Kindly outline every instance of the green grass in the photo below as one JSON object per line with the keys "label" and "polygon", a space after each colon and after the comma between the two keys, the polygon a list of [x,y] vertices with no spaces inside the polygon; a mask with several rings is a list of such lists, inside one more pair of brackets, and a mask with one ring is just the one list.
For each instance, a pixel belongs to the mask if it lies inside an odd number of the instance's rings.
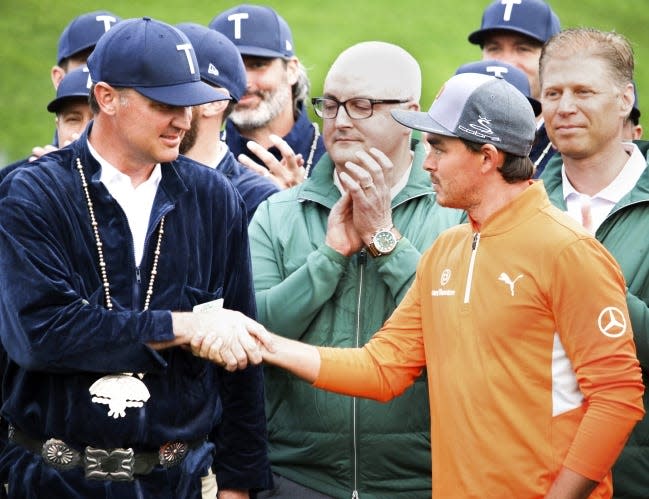
{"label": "green grass", "polygon": [[[468,33],[479,27],[482,12],[489,0],[375,0],[371,1],[331,0],[323,2],[312,0],[286,0],[269,3],[291,24],[297,54],[309,70],[312,84],[312,95],[320,94],[324,76],[334,58],[346,47],[363,40],[381,40],[399,44],[413,54],[421,64],[424,77],[422,107],[427,108],[443,82],[463,63],[479,59],[479,48],[467,42]],[[46,104],[55,96],[48,72],[55,61],[58,36],[68,21],[80,13],[94,10],[107,9],[125,18],[147,15],[173,24],[188,21],[207,24],[217,13],[241,2],[205,0],[182,1],[148,0],[113,0],[106,2],[83,0],[0,0],[0,31],[3,35],[0,50],[0,95],[2,103],[2,125],[0,129],[0,166],[27,155],[33,146],[48,143],[52,137],[54,116],[46,111]],[[644,122],[649,134],[649,31],[649,4],[644,0],[549,0],[561,20],[562,27],[589,26],[621,32],[633,42],[636,56],[636,79],[639,88],[641,109],[645,108]]]}

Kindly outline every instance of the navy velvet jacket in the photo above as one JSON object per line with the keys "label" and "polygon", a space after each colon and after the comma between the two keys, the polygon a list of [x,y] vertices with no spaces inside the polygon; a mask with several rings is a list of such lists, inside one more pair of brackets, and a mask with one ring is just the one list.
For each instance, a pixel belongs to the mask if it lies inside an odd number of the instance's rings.
{"label": "navy velvet jacket", "polygon": [[[296,154],[301,153],[306,164],[315,135],[315,129],[313,124],[309,119],[305,108],[303,105],[300,110],[296,121],[289,134],[283,137]],[[245,154],[260,165],[265,165],[262,161],[248,149],[246,143],[251,140],[241,135],[233,123],[227,119],[225,130],[225,141],[236,159],[241,153]],[[322,135],[320,135],[316,142],[316,147],[311,165],[314,167],[325,151]],[[276,147],[272,147],[267,150],[279,160],[282,158],[281,153]]]}
{"label": "navy velvet jacket", "polygon": [[[0,467],[10,478],[10,487],[27,488],[38,497],[92,497],[112,490],[115,497],[200,497],[200,478],[212,461],[221,488],[264,489],[272,483],[267,454],[262,370],[259,365],[231,373],[178,347],[155,352],[144,343],[173,339],[171,311],[191,311],[194,305],[222,298],[224,307],[255,317],[255,308],[245,212],[241,197],[223,175],[183,157],[162,165],[162,176],[153,206],[141,266],[136,269],[132,239],[125,214],[100,181],[100,166],[88,151],[86,133],[78,141],[15,172],[0,185],[0,334],[9,359],[4,372],[2,418],[36,439],[59,438],[79,450],[88,445],[101,448],[131,447],[136,451],[155,451],[168,441],[210,439],[190,453],[180,466],[157,470],[132,482],[101,482],[84,479],[82,468],[61,473],[15,444],[7,445],[0,458]],[[151,395],[142,407],[126,407],[126,417],[110,418],[107,405],[91,402],[90,386],[107,373],[145,373],[143,380]],[[106,310],[93,232],[75,158],[81,158],[99,227],[114,310]],[[158,225],[164,214],[165,226],[150,309],[142,312],[145,293],[149,282]]]}
{"label": "navy velvet jacket", "polygon": [[251,220],[254,213],[261,202],[279,190],[275,183],[252,171],[236,160],[231,151],[228,151],[217,166],[217,170],[221,171],[233,184],[243,199],[246,206],[248,223]]}

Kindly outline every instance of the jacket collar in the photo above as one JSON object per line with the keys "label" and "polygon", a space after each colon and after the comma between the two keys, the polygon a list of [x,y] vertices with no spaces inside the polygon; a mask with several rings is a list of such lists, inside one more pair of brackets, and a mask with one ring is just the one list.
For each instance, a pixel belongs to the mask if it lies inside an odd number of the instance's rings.
{"label": "jacket collar", "polygon": [[[188,160],[184,159],[177,159],[168,163],[161,163],[162,177],[159,184],[150,218],[149,227],[155,226],[161,217],[175,206],[177,200],[189,190],[183,176],[179,173],[183,169],[178,167],[180,162]],[[93,124],[91,121],[78,140],[73,143],[74,151],[74,156],[72,168],[77,169],[76,158],[80,158],[86,176],[89,180],[89,184],[98,198],[96,202],[112,202],[107,190],[100,181],[101,167],[91,153],[88,147],[88,138],[91,133]]]}
{"label": "jacket collar", "polygon": [[[565,201],[563,197],[562,176],[561,174],[563,162],[560,154],[556,154],[549,162],[540,178],[543,180],[548,195],[553,204],[565,211],[566,207]],[[633,189],[621,199],[614,209],[635,203],[649,201],[649,167],[643,173]],[[649,165],[649,141],[634,141],[647,160]]]}
{"label": "jacket collar", "polygon": [[549,200],[542,181],[529,181],[529,186],[509,203],[493,214],[485,221],[479,231],[482,237],[493,236],[508,232],[517,226],[528,222],[536,213],[550,206]]}

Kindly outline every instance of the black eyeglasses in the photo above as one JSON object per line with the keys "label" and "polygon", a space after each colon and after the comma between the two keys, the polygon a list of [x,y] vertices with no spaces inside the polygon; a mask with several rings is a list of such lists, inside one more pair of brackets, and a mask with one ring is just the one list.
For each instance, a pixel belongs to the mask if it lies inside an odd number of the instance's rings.
{"label": "black eyeglasses", "polygon": [[373,116],[374,104],[399,104],[408,102],[408,99],[382,99],[354,98],[341,102],[334,98],[326,97],[316,97],[311,101],[317,116],[326,119],[333,119],[337,116],[340,106],[344,107],[348,116],[353,119],[365,119]]}

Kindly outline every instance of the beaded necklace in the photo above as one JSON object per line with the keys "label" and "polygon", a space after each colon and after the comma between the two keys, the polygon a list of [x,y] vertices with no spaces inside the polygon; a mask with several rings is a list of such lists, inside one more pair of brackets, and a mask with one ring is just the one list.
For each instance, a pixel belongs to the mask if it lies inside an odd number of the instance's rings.
{"label": "beaded necklace", "polygon": [[[91,221],[99,260],[99,265],[105,297],[106,305],[107,309],[112,310],[113,306],[110,291],[107,269],[103,254],[103,244],[100,237],[98,229],[98,224],[95,217],[94,208],[89,192],[87,183],[82,164],[79,157],[76,158],[77,168],[80,176]],[[163,216],[159,225],[157,241],[154,256],[148,287],[146,292],[143,310],[147,310],[149,308],[151,297],[153,293],[153,287],[156,275],[162,239],[164,231],[164,227],[165,217]]]}
{"label": "beaded necklace", "polygon": [[318,127],[317,123],[313,122],[312,124],[314,129],[314,137],[310,147],[310,151],[305,166],[305,178],[309,176],[312,165],[313,159],[314,154],[317,146],[317,142],[320,135],[319,127]]}
{"label": "beaded necklace", "polygon": [[[119,373],[104,376],[93,383],[89,389],[92,403],[104,404],[109,406],[108,416],[115,419],[126,416],[126,409],[130,407],[142,407],[150,397],[150,393],[144,383],[140,379],[144,378],[144,373],[140,373],[137,377],[133,377],[131,373]],[[94,235],[98,255],[99,265],[105,297],[106,307],[109,311],[113,309],[113,304],[111,299],[107,268],[103,253],[103,244],[99,235],[98,226],[94,211],[94,206],[89,192],[88,185],[80,158],[77,157],[76,162],[82,185]],[[146,293],[143,310],[147,310],[149,307],[156,275],[162,239],[164,231],[164,225],[165,217],[163,216],[159,224],[157,240],[149,282]]]}

